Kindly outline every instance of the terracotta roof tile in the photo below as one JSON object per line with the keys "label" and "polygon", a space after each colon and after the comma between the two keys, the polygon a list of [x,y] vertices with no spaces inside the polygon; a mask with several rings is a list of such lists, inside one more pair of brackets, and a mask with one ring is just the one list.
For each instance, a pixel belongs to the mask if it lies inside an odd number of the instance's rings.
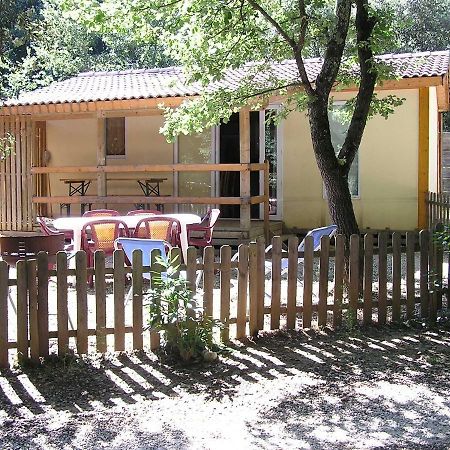
{"label": "terracotta roof tile", "polygon": [[[199,84],[187,85],[181,66],[164,68],[106,72],[87,72],[63,81],[55,82],[46,87],[29,92],[22,92],[17,99],[8,100],[4,105],[20,105],[65,103],[125,99],[180,97],[200,95],[202,90]],[[449,72],[449,51],[440,52],[431,52],[383,55],[378,58],[390,65],[393,69],[395,76],[402,78],[409,78],[442,76]],[[293,59],[271,64],[271,75],[283,80],[294,81],[298,78],[297,68]],[[213,84],[217,86],[228,88],[236,87],[241,79],[248,75],[248,68],[254,64],[228,71],[223,80]],[[321,68],[322,60],[317,58],[305,61],[309,80],[314,81]],[[255,77],[255,82],[263,82],[267,74],[259,73]]]}

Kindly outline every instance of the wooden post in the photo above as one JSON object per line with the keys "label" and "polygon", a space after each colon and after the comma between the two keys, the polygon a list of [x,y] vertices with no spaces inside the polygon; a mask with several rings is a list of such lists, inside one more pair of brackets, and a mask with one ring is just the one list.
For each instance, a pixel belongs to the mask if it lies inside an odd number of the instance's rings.
{"label": "wooden post", "polygon": [[29,349],[28,330],[28,286],[27,263],[25,259],[17,262],[16,268],[17,288],[17,349],[19,361],[28,358]]}
{"label": "wooden post", "polygon": [[107,349],[106,326],[106,302],[105,269],[105,255],[103,251],[97,250],[94,255],[94,268],[95,274],[94,278],[95,286],[96,308],[96,348],[98,353],[105,353]]}
{"label": "wooden post", "polygon": [[114,276],[113,274],[114,283],[113,287],[114,303],[114,347],[115,351],[125,351],[125,310],[124,306],[125,292],[125,276],[124,263],[125,259],[123,250],[115,250],[113,256]]}
{"label": "wooden post", "polygon": [[60,356],[68,352],[69,346],[68,323],[68,294],[67,271],[67,254],[64,252],[58,252],[57,257],[57,319],[58,341],[58,353]]}
{"label": "wooden post", "polygon": [[[221,297],[220,314],[220,319],[223,325],[223,327],[221,335],[222,341],[227,342],[229,339],[229,330],[230,308],[230,289],[231,267],[231,246],[222,246],[220,249],[220,262],[221,266],[220,275],[220,293]],[[194,260],[194,266],[196,263],[194,258]]]}
{"label": "wooden post", "polygon": [[86,253],[83,251],[78,251],[75,256],[76,278],[77,313],[77,333],[76,337],[77,341],[77,350],[79,354],[84,354],[88,352],[88,314],[87,291],[87,262]]}
{"label": "wooden post", "polygon": [[9,367],[8,352],[8,294],[9,290],[8,281],[8,266],[6,262],[0,260],[0,368],[5,368]]}
{"label": "wooden post", "polygon": [[143,337],[142,333],[143,327],[143,300],[142,296],[143,288],[143,254],[141,249],[134,249],[132,256],[132,306],[133,328],[133,350],[141,350],[143,347]]}
{"label": "wooden post", "polygon": [[334,300],[333,311],[333,324],[334,328],[338,328],[342,323],[342,305],[344,281],[345,263],[345,239],[343,235],[337,235],[335,241],[335,262],[334,285],[334,295],[333,302]]}
{"label": "wooden post", "polygon": [[48,295],[48,255],[44,252],[39,252],[37,256],[37,274],[38,278],[37,293],[37,304],[38,308],[37,315],[38,319],[39,349],[39,356],[45,357],[49,355],[49,338]]}
{"label": "wooden post", "polygon": [[274,236],[272,240],[272,257],[271,280],[272,284],[271,293],[271,317],[270,326],[273,331],[280,328],[281,295],[281,267],[282,245],[282,241],[280,236]]}
{"label": "wooden post", "polygon": [[[248,232],[250,228],[250,205],[248,201],[250,194],[250,171],[248,167],[245,171],[240,172],[240,195],[241,199],[240,212],[240,226],[241,230]],[[248,108],[243,108],[239,114],[239,125],[240,147],[240,162],[248,164],[250,163],[250,112]]]}
{"label": "wooden post", "polygon": [[245,337],[246,331],[247,316],[248,272],[248,246],[244,244],[241,244],[238,249],[238,288],[237,311],[236,334],[236,339],[241,339]]}
{"label": "wooden post", "polygon": [[419,89],[419,134],[418,138],[419,144],[418,167],[418,228],[421,229],[426,228],[428,222],[427,217],[427,207],[426,200],[429,187],[429,138],[430,134],[429,125],[429,87],[424,87]]}
{"label": "wooden post", "polygon": [[269,202],[270,198],[269,191],[269,162],[266,160],[264,163],[265,166],[264,171],[264,199],[265,197],[264,204],[264,235],[267,243],[270,239],[269,214]]}
{"label": "wooden post", "polygon": [[[100,168],[106,166],[106,118],[97,118],[97,166]],[[106,174],[102,171],[97,172],[97,196],[107,196],[107,185]],[[103,207],[105,208],[108,206],[104,203]]]}
{"label": "wooden post", "polygon": [[288,276],[287,299],[287,329],[295,329],[296,325],[297,311],[296,307],[297,291],[298,263],[298,246],[299,242],[297,236],[291,236],[288,241]]}
{"label": "wooden post", "polygon": [[258,285],[257,280],[258,276],[257,267],[257,246],[256,242],[251,242],[249,245],[249,310],[249,332],[250,336],[255,336],[258,332],[257,320],[258,304]]}

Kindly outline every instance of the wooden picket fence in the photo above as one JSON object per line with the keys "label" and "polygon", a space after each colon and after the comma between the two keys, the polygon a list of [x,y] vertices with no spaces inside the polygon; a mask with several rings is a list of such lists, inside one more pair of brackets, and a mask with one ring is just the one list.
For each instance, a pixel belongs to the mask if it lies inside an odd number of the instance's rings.
{"label": "wooden picket fence", "polygon": [[[261,330],[294,329],[330,326],[337,328],[346,323],[383,324],[419,317],[435,319],[443,304],[443,290],[429,287],[443,285],[442,274],[444,254],[433,242],[429,230],[408,233],[404,237],[400,233],[357,236],[352,236],[347,251],[344,236],[337,236],[331,243],[329,237],[322,237],[321,252],[314,252],[312,238],[306,238],[304,252],[298,252],[298,237],[290,237],[285,250],[280,237],[273,237],[271,253],[266,254],[263,240],[238,247],[238,259],[232,258],[232,247],[222,246],[218,257],[212,247],[206,248],[201,261],[197,259],[196,249],[189,248],[186,264],[180,267],[191,286],[195,286],[197,275],[202,273],[202,284],[195,290],[203,302],[204,313],[222,321],[224,325],[221,335],[222,341],[254,335]],[[142,266],[142,251],[134,251],[131,267],[126,266],[124,252],[118,249],[113,256],[112,266],[105,263],[103,252],[96,252],[94,268],[87,268],[85,252],[81,251],[74,256],[75,268],[69,268],[67,253],[61,252],[57,256],[55,269],[50,270],[46,253],[39,254],[37,260],[19,261],[15,271],[9,270],[5,262],[0,261],[0,367],[7,367],[13,357],[38,359],[52,352],[62,354],[75,349],[79,353],[135,350],[159,347],[160,336],[154,332],[144,331],[147,321],[146,293],[151,287],[146,274],[161,270],[153,253],[151,267]],[[130,288],[132,292],[131,302],[125,303],[125,297]],[[172,249],[171,258],[180,257],[179,249]],[[89,275],[95,276],[92,290],[88,285]],[[281,269],[286,260],[288,264],[286,275]],[[346,279],[346,260],[349,268]]]}
{"label": "wooden picket fence", "polygon": [[440,223],[447,225],[450,224],[450,194],[440,193],[428,192],[427,200],[428,212],[428,224],[430,229]]}

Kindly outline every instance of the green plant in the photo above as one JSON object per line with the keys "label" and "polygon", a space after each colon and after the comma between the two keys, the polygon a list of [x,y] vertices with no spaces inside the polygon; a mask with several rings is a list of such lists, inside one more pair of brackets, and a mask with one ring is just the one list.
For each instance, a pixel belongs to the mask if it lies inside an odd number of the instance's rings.
{"label": "green plant", "polygon": [[157,262],[162,271],[152,271],[152,283],[153,287],[148,294],[149,304],[149,329],[155,331],[159,331],[163,333],[165,349],[185,361],[198,360],[202,359],[211,361],[217,358],[217,351],[222,348],[215,342],[215,330],[221,328],[221,322],[205,315],[202,309],[198,306],[188,285],[186,280],[178,277],[179,265],[176,260],[170,261],[164,258],[158,257]]}

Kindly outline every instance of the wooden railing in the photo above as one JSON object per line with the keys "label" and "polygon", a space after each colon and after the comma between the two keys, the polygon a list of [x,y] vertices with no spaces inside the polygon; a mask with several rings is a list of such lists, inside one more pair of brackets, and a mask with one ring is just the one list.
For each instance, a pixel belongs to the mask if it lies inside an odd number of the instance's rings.
{"label": "wooden railing", "polygon": [[[443,265],[444,254],[434,244],[429,231],[407,232],[404,246],[401,235],[395,232],[390,239],[386,233],[380,233],[376,242],[373,235],[351,237],[348,254],[344,249],[344,238],[339,236],[331,243],[328,237],[322,238],[321,251],[314,253],[312,238],[306,239],[304,252],[298,252],[298,237],[289,238],[287,251],[283,250],[281,237],[272,239],[272,253],[266,254],[263,240],[239,246],[237,262],[232,257],[232,247],[222,246],[218,258],[212,247],[205,248],[202,262],[197,261],[196,249],[188,248],[187,263],[180,268],[200,299],[205,313],[223,322],[222,341],[254,335],[260,330],[293,329],[330,326],[338,328],[344,324],[384,324],[419,317],[434,320],[442,307]],[[141,251],[135,251],[131,267],[125,267],[123,251],[114,252],[112,267],[106,267],[104,253],[96,252],[94,268],[86,267],[86,254],[81,251],[75,255],[75,268],[69,268],[65,252],[57,255],[56,270],[49,270],[47,254],[39,254],[36,261],[19,261],[15,277],[10,277],[6,263],[0,260],[0,367],[8,366],[13,350],[20,357],[37,359],[56,349],[62,355],[74,346],[78,353],[117,351],[159,347],[159,335],[143,330],[147,324],[146,293],[151,287],[144,275],[160,269],[156,264],[143,268]],[[88,289],[88,276],[94,274],[94,289]],[[202,272],[202,284],[196,289],[196,274]],[[130,304],[125,304],[124,299],[129,288],[132,292]],[[349,263],[349,279],[344,276],[346,259]],[[287,273],[281,272],[282,261],[288,261]],[[179,249],[173,249],[171,257],[179,256]]]}
{"label": "wooden railing", "polygon": [[246,229],[250,228],[250,205],[264,203],[264,226],[266,239],[268,237],[269,227],[269,163],[233,164],[197,164],[133,165],[109,166],[104,165],[92,166],[33,167],[30,173],[34,176],[45,174],[97,174],[97,195],[79,196],[33,196],[32,200],[34,204],[98,203],[102,204],[133,203],[147,203],[149,198],[142,195],[107,195],[105,186],[107,174],[128,173],[136,175],[144,173],[215,172],[241,172],[241,177],[249,178],[252,171],[263,172],[264,182],[264,192],[260,195],[241,195],[237,197],[194,197],[162,196],[157,199],[158,204],[192,204],[215,205],[238,205],[246,209],[240,213],[241,228]]}

